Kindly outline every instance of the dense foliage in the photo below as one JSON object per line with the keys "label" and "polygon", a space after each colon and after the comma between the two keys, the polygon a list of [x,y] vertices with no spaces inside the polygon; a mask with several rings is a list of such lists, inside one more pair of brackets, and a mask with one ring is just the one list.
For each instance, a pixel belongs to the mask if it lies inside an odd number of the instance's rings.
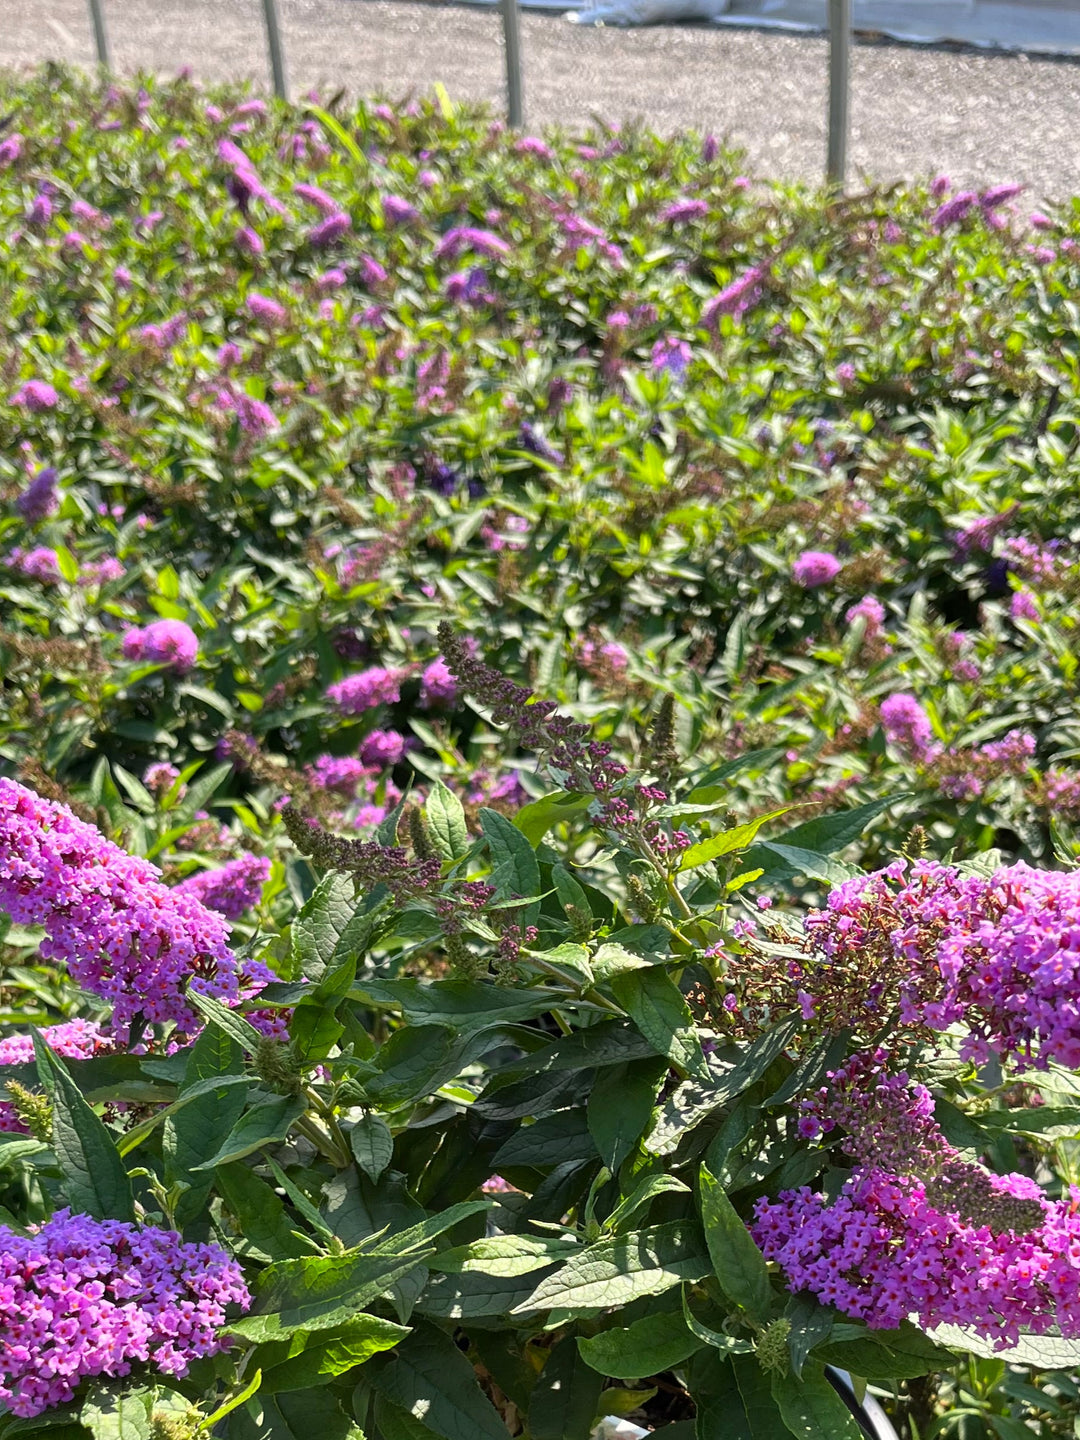
{"label": "dense foliage", "polygon": [[121,90],[52,71],[0,88],[0,665],[0,903],[4,910],[2,1173],[0,1436],[164,1437],[586,1440],[599,1417],[628,1413],[672,1440],[857,1435],[825,1365],[890,1390],[909,1436],[1072,1433],[1080,1314],[1078,946],[1076,630],[1079,211],[1031,212],[1013,187],[955,195],[947,183],[825,200],[748,181],[715,142],[603,129],[581,139],[520,137],[447,101],[354,110],[314,99],[299,111],[177,83]]}

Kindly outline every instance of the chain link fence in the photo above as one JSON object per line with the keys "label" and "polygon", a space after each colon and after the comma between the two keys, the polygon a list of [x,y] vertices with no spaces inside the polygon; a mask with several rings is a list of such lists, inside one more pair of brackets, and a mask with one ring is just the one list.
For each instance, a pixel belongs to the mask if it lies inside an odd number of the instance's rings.
{"label": "chain link fence", "polygon": [[[852,0],[829,0],[829,24],[828,134],[825,173],[827,184],[841,188],[846,177],[849,124],[850,62],[852,38]],[[507,120],[512,128],[522,128],[525,116],[524,57],[522,47],[518,0],[498,0],[502,26],[505,61],[505,85]],[[262,12],[270,76],[275,94],[288,99],[288,73],[285,37],[276,0],[261,0]],[[97,60],[104,69],[111,69],[111,52],[104,0],[87,0]]]}

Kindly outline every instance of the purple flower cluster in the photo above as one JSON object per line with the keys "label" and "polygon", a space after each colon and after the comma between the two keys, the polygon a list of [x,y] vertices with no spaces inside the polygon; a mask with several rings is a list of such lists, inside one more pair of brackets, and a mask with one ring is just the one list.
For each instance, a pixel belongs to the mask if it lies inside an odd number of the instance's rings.
{"label": "purple flower cluster", "polygon": [[193,668],[198,657],[198,639],[193,630],[182,621],[167,619],[153,622],[144,628],[129,628],[122,637],[122,650],[126,658],[167,665],[177,674],[185,674]]}
{"label": "purple flower cluster", "polygon": [[284,325],[288,318],[288,312],[281,303],[259,292],[252,291],[248,295],[246,301],[247,310],[252,317],[269,328]]}
{"label": "purple flower cluster", "polygon": [[[44,1041],[56,1054],[64,1058],[83,1059],[99,1054],[111,1052],[115,1047],[115,1039],[104,1034],[98,1023],[80,1018],[45,1028],[41,1031]],[[27,1032],[17,1032],[0,1039],[0,1067],[33,1063],[35,1053],[32,1036]],[[26,1134],[28,1128],[20,1121],[13,1105],[6,1099],[0,1102],[0,1132]]]}
{"label": "purple flower cluster", "polygon": [[933,757],[936,752],[933,727],[929,717],[912,694],[905,692],[898,692],[887,697],[882,703],[880,709],[881,724],[887,738],[912,758],[925,761]]}
{"label": "purple flower cluster", "polygon": [[443,659],[439,657],[428,664],[421,674],[421,683],[420,702],[425,707],[455,704],[458,694],[458,684]]}
{"label": "purple flower cluster", "polygon": [[163,1374],[183,1377],[192,1361],[228,1347],[216,1334],[231,1304],[247,1309],[251,1301],[240,1267],[215,1245],[185,1244],[177,1233],[118,1221],[100,1221],[61,1209],[44,1225],[25,1236],[0,1226],[0,1323],[5,1341],[0,1354],[0,1398],[16,1416],[31,1417],[72,1399],[80,1382],[86,1377],[129,1375],[134,1364],[147,1363]]}
{"label": "purple flower cluster", "polygon": [[687,198],[681,200],[673,201],[662,210],[659,216],[660,221],[671,224],[680,224],[702,218],[708,214],[708,204],[704,200]]}
{"label": "purple flower cluster", "polygon": [[326,693],[327,699],[346,715],[357,715],[380,704],[396,703],[400,697],[400,686],[405,674],[402,670],[377,667],[372,667],[340,680],[328,688]]}
{"label": "purple flower cluster", "polygon": [[[153,793],[162,795],[167,794],[175,782],[179,779],[180,771],[168,762],[155,762],[148,766],[143,775],[143,784]],[[177,794],[181,799],[186,790],[186,787],[182,786]]]}
{"label": "purple flower cluster", "polygon": [[1043,1221],[1028,1232],[995,1231],[932,1205],[922,1180],[896,1176],[876,1167],[858,1166],[833,1202],[806,1187],[757,1202],[752,1233],[766,1257],[780,1266],[791,1291],[810,1290],[823,1302],[877,1329],[890,1329],[913,1315],[925,1329],[948,1323],[973,1329],[1001,1349],[1017,1343],[1022,1332],[1042,1334],[1055,1325],[1066,1338],[1080,1337],[1080,1191],[1072,1189],[1068,1200],[1046,1203],[1035,1183],[1019,1175],[987,1178],[1004,1199],[1042,1207]]}
{"label": "purple flower cluster", "polygon": [[684,379],[692,357],[692,351],[688,342],[674,337],[666,337],[658,340],[653,347],[652,356],[652,368],[658,372],[665,371],[676,380],[680,381]]}
{"label": "purple flower cluster", "polygon": [[846,610],[845,620],[850,625],[861,619],[864,623],[864,640],[877,640],[882,634],[886,612],[883,604],[874,595],[867,595]]}
{"label": "purple flower cluster", "polygon": [[33,413],[39,413],[53,409],[59,402],[59,393],[50,383],[36,379],[31,379],[18,388],[11,396],[10,403],[14,406],[23,408]]}
{"label": "purple flower cluster", "polygon": [[264,885],[270,874],[271,863],[268,858],[245,854],[214,870],[205,870],[187,878],[174,887],[174,892],[190,897],[229,920],[236,920],[258,903]]}
{"label": "purple flower cluster", "polygon": [[406,738],[398,732],[375,729],[364,738],[360,750],[360,757],[365,765],[381,770],[398,764],[404,756],[406,748]]}
{"label": "purple flower cluster", "polygon": [[1074,820],[1080,816],[1080,774],[1051,767],[1042,776],[1040,791],[1041,802],[1044,808],[1053,814],[1058,814],[1069,820]]}
{"label": "purple flower cluster", "polygon": [[355,795],[356,787],[368,772],[363,762],[355,757],[341,757],[324,754],[305,767],[305,775],[312,785],[319,789],[342,794],[351,797]]}
{"label": "purple flower cluster", "polygon": [[22,518],[31,524],[37,523],[49,517],[58,507],[56,492],[57,470],[51,466],[42,468],[34,475],[26,489],[15,499],[15,508]]}
{"label": "purple flower cluster", "polygon": [[173,1023],[183,1035],[197,1029],[198,1019],[184,998],[187,987],[235,1004],[240,988],[237,960],[228,946],[225,922],[191,897],[167,888],[150,862],[129,855],[64,807],[7,778],[0,778],[0,904],[17,924],[44,926],[46,934],[39,950],[43,959],[65,965],[76,984],[108,1001],[113,1008],[111,1024],[115,1032],[125,1031],[140,1013],[149,1023]]}
{"label": "purple flower cluster", "polygon": [[704,306],[701,317],[702,326],[713,329],[721,316],[728,315],[738,317],[755,306],[762,297],[764,282],[770,271],[770,262],[763,262],[752,267],[741,276],[731,282]]}
{"label": "purple flower cluster", "polygon": [[57,582],[61,577],[57,555],[54,549],[42,545],[26,550],[16,546],[5,558],[4,563],[24,576],[45,583]]}
{"label": "purple flower cluster", "polygon": [[498,235],[489,230],[470,227],[455,227],[447,231],[436,248],[435,255],[437,259],[454,258],[467,250],[490,258],[494,258],[510,253],[511,246]]}
{"label": "purple flower cluster", "polygon": [[823,551],[809,550],[799,554],[792,567],[792,576],[796,583],[803,588],[817,588],[832,582],[840,572],[842,565],[835,555]]}
{"label": "purple flower cluster", "polygon": [[961,1054],[982,1062],[994,1053],[1040,1065],[1052,1060],[1071,1068],[1080,1064],[1080,873],[1039,871],[1022,864],[1000,869],[990,878],[961,874],[956,868],[925,861],[893,861],[885,870],[847,880],[830,893],[824,910],[810,913],[805,924],[815,959],[797,981],[804,1014],[825,1019],[833,982],[860,974],[876,977],[860,991],[858,1006],[883,1014],[896,1003],[900,1024],[943,1030],[960,1023],[967,1032]]}

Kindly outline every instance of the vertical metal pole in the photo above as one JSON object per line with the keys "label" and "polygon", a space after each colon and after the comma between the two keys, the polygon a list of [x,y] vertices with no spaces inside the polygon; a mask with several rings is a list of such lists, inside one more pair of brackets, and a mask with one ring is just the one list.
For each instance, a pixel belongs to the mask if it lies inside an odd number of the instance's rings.
{"label": "vertical metal pole", "polygon": [[263,5],[274,89],[275,94],[282,99],[287,99],[287,85],[283,42],[276,0],[263,0]]}
{"label": "vertical metal pole", "polygon": [[521,62],[521,44],[518,0],[500,0],[502,12],[506,59],[508,123],[513,128],[520,128],[523,124],[523,92]]}
{"label": "vertical metal pole", "polygon": [[852,0],[829,0],[830,41],[829,62],[829,92],[827,182],[832,187],[842,188],[846,176],[849,121],[850,70],[852,27]]}
{"label": "vertical metal pole", "polygon": [[103,67],[107,69],[111,68],[109,45],[102,0],[89,0],[89,6],[98,62]]}

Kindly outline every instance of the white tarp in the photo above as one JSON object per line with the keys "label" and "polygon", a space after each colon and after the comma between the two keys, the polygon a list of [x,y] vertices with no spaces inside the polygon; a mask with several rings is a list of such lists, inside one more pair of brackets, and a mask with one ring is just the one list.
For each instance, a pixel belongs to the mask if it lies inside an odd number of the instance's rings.
{"label": "white tarp", "polygon": [[[959,42],[976,46],[1061,54],[1080,54],[1080,0],[853,0],[855,30],[919,43]],[[766,27],[790,30],[825,31],[828,25],[828,0],[520,0],[527,8],[567,10],[569,19],[617,24],[670,23],[682,20],[705,20],[722,25]]]}
{"label": "white tarp", "polygon": [[[1080,4],[1075,0],[853,0],[855,29],[923,43],[954,41],[982,46],[1056,53],[1080,53]],[[729,0],[725,13],[714,16],[716,23],[767,25],[788,28],[821,30],[827,28],[828,0]]]}

